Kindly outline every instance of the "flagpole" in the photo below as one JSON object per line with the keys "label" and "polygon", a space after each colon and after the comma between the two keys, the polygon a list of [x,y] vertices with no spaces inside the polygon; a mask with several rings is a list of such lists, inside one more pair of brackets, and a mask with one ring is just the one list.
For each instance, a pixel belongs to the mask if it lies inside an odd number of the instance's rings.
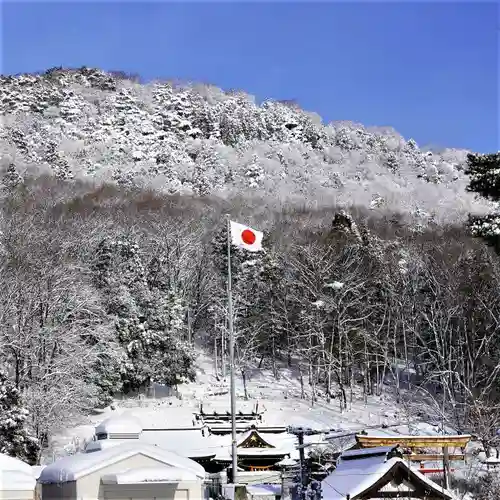
{"label": "flagpole", "polygon": [[232,445],[232,460],[233,484],[237,484],[237,451],[236,428],[236,394],[235,385],[234,362],[234,342],[233,319],[232,290],[231,261],[231,228],[229,216],[227,218],[227,258],[228,268],[227,272],[228,276],[228,284],[227,288],[228,294],[228,319],[229,333],[228,337],[230,365],[230,393],[231,415]]}

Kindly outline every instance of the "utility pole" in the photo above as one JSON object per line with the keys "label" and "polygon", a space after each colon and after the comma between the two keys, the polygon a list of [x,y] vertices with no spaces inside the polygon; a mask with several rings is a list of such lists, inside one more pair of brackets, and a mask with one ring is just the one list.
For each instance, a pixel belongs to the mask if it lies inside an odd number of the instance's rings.
{"label": "utility pole", "polygon": [[[448,447],[442,447],[443,457],[443,489],[449,489],[449,462]],[[442,414],[442,431],[443,437],[445,434],[445,429],[446,395],[446,388],[442,380],[443,391]]]}
{"label": "utility pole", "polygon": [[285,472],[284,467],[282,467],[280,468],[281,490],[281,499],[284,500],[285,494]]}
{"label": "utility pole", "polygon": [[229,215],[227,218],[227,259],[228,267],[227,271],[228,277],[228,284],[227,288],[228,294],[228,322],[229,330],[228,337],[230,364],[230,392],[231,414],[232,444],[232,483],[237,484],[237,449],[236,426],[236,422],[235,418],[236,414],[236,394],[235,385],[234,362],[234,342],[233,319],[232,290],[231,263],[231,229]]}
{"label": "utility pole", "polygon": [[449,470],[449,450],[447,446],[442,448],[443,454],[443,487],[445,490],[449,488],[450,477]]}
{"label": "utility pole", "polygon": [[304,440],[304,431],[301,430],[297,435],[298,439],[299,448],[300,466],[300,473],[302,489],[302,496],[305,497],[305,491],[307,487],[307,482],[308,484],[305,463]]}
{"label": "utility pole", "polygon": [[306,493],[309,481],[305,459],[305,453],[304,436],[317,433],[311,429],[307,429],[302,427],[289,427],[287,431],[292,434],[296,435],[298,439],[298,443],[300,466],[300,473],[301,495],[301,499],[304,500],[306,499]]}

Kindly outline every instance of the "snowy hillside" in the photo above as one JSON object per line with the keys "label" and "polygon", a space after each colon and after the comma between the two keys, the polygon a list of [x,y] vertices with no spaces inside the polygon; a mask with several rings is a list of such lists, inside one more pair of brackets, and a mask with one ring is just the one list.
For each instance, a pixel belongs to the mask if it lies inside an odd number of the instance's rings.
{"label": "snowy hillside", "polygon": [[[417,433],[455,432],[475,434],[484,454],[500,453],[500,293],[500,264],[497,254],[463,222],[490,209],[488,184],[483,182],[497,159],[468,157],[466,151],[425,152],[390,129],[369,130],[359,124],[322,124],[320,118],[286,102],[255,103],[250,96],[202,85],[141,84],[124,77],[86,68],[1,78],[0,91],[0,397],[0,448],[33,464],[80,447],[106,415],[127,411],[138,417],[144,427],[189,426],[199,405],[228,410],[229,404],[227,381],[228,326],[227,293],[227,227],[225,216],[264,232],[263,249],[252,253],[233,246],[231,258],[238,405],[259,405],[266,425],[304,424],[314,428],[358,431],[373,426],[380,432]],[[469,163],[476,166],[479,199],[466,191]],[[158,389],[157,397],[135,398],[136,393],[146,393],[152,385]],[[179,390],[180,397],[159,395]]]}
{"label": "snowy hillside", "polygon": [[[369,427],[380,427],[375,433],[426,434],[433,435],[441,432],[440,427],[412,414],[413,404],[396,404],[390,387],[382,396],[370,396],[365,400],[359,387],[354,389],[353,398],[347,409],[341,410],[335,399],[328,403],[320,401],[310,404],[311,387],[306,387],[306,398],[302,399],[299,382],[290,370],[282,369],[280,379],[276,380],[271,370],[262,369],[255,372],[254,376],[248,381],[246,399],[241,377],[236,377],[237,397],[237,411],[251,411],[258,403],[258,409],[263,412],[262,426],[303,426],[321,430],[356,432]],[[197,382],[193,384],[180,384],[178,397],[152,394],[148,397],[138,398],[120,398],[101,412],[88,418],[87,424],[68,429],[55,440],[55,455],[71,452],[75,445],[84,446],[84,441],[92,438],[95,425],[112,415],[126,414],[138,418],[144,428],[180,428],[192,425],[193,413],[199,411],[201,403],[205,412],[224,412],[229,410],[229,379],[220,379],[220,373],[214,372],[214,359],[199,353],[196,364]]]}
{"label": "snowy hillside", "polygon": [[[237,410],[249,412],[257,408],[262,414],[262,421],[257,425],[268,426],[303,426],[326,432],[306,437],[306,456],[330,451],[341,451],[351,446],[355,441],[354,436],[349,434],[368,429],[370,435],[384,436],[419,435],[442,435],[442,428],[439,422],[430,422],[429,415],[419,418],[414,410],[418,405],[409,401],[410,397],[402,404],[396,403],[391,388],[387,387],[385,395],[379,396],[370,396],[366,401],[360,391],[355,390],[352,401],[347,409],[340,411],[335,402],[317,402],[313,405],[308,401],[300,398],[300,386],[292,374],[283,369],[281,378],[277,381],[270,370],[258,370],[248,384],[248,399],[244,399],[244,390],[241,379],[237,379]],[[51,455],[44,456],[46,464],[58,457],[74,453],[85,448],[94,435],[96,426],[109,417],[120,416],[134,417],[144,429],[159,429],[153,433],[146,433],[144,440],[149,440],[170,450],[180,450],[187,456],[201,454],[207,449],[214,453],[230,455],[230,435],[208,435],[200,442],[199,431],[175,433],[174,429],[185,429],[195,425],[193,413],[199,411],[201,403],[206,414],[215,411],[222,414],[229,409],[228,384],[222,381],[214,369],[214,359],[200,353],[197,360],[198,380],[196,384],[184,384],[179,387],[180,397],[166,397],[159,395],[148,398],[115,400],[113,405],[87,419],[85,424],[69,428],[54,439]],[[470,484],[471,479],[484,472],[484,467],[472,453],[475,447],[472,443],[466,451],[467,463],[453,463],[457,499],[462,497],[459,486],[460,481]],[[297,443],[294,435],[284,434],[280,436],[280,445],[292,451],[292,456],[298,459]],[[326,442],[325,437],[335,434],[343,436]],[[440,467],[441,463],[427,462],[428,467]],[[455,429],[446,426],[446,433],[455,434]],[[421,405],[420,409],[431,410]]]}
{"label": "snowy hillside", "polygon": [[462,220],[469,212],[483,212],[488,206],[464,191],[468,180],[463,172],[467,152],[462,150],[445,150],[440,153],[423,152],[412,139],[406,140],[391,129],[368,129],[359,124],[341,123],[323,125],[319,116],[301,110],[289,102],[267,102],[257,105],[252,97],[241,92],[225,92],[217,88],[203,85],[180,86],[165,82],[141,84],[94,69],[83,68],[78,70],[50,70],[41,75],[4,76],[0,78],[0,108],[3,118],[0,128],[0,151],[4,172],[11,164],[11,172],[23,175],[26,170],[49,172],[63,179],[76,178],[130,185],[148,186],[169,193],[211,194],[226,198],[239,194],[271,197],[275,203],[298,202],[311,206],[353,204],[379,209],[386,208],[440,221],[454,222]]}

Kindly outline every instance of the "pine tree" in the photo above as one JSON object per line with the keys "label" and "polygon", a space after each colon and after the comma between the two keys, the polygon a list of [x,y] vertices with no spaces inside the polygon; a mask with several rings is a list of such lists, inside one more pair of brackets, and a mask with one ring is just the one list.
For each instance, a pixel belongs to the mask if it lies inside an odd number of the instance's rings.
{"label": "pine tree", "polygon": [[29,415],[27,410],[22,405],[19,391],[9,379],[4,371],[0,370],[0,452],[22,460],[33,465],[37,463],[39,453],[40,449],[37,440],[31,436],[26,427],[27,420]]}
{"label": "pine tree", "polygon": [[470,182],[467,188],[468,192],[473,192],[497,204],[496,210],[492,213],[485,216],[470,216],[469,219],[470,228],[475,235],[482,237],[500,253],[500,212],[497,205],[500,201],[500,152],[489,154],[468,154],[467,159],[467,168],[465,173],[470,176]]}
{"label": "pine tree", "polygon": [[2,182],[6,189],[13,189],[23,182],[23,178],[17,171],[15,164],[12,163],[8,165],[7,171],[2,180]]}
{"label": "pine tree", "polygon": [[[121,358],[114,356],[112,361],[121,365],[120,373],[125,392],[143,387],[153,381],[164,384],[174,385],[185,379],[194,380],[195,374],[193,368],[195,356],[191,347],[185,342],[186,332],[186,309],[181,292],[172,283],[169,275],[163,267],[161,256],[155,256],[145,265],[142,251],[137,241],[132,236],[124,236],[114,240],[105,240],[99,244],[94,265],[95,278],[105,297],[108,313],[114,318],[118,344],[123,347],[125,355]],[[103,372],[102,390],[114,386],[115,381]]]}
{"label": "pine tree", "polygon": [[287,356],[290,352],[289,346],[292,308],[289,287],[290,281],[287,275],[287,263],[281,255],[276,253],[266,253],[263,262],[262,271],[259,281],[260,285],[257,296],[258,302],[254,305],[258,307],[261,330],[259,335],[261,352],[268,357],[272,364],[274,375],[279,376],[276,362],[285,349]]}
{"label": "pine tree", "polygon": [[467,154],[467,168],[465,173],[470,176],[470,183],[467,190],[478,194],[494,201],[500,201],[500,152],[489,154]]}

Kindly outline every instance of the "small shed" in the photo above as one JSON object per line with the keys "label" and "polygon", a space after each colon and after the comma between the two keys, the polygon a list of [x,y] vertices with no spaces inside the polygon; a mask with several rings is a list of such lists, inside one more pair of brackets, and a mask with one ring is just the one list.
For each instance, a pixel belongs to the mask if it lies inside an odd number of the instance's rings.
{"label": "small shed", "polygon": [[38,480],[42,487],[42,500],[76,500],[81,498],[98,500],[138,498],[148,500],[158,499],[167,500],[200,500],[204,498],[204,489],[205,471],[202,466],[191,460],[158,447],[132,440],[131,442],[118,444],[110,448],[90,453],[83,453],[65,457],[49,465],[43,469]]}
{"label": "small shed", "polygon": [[0,454],[0,499],[17,500],[33,500],[35,491],[36,481],[31,466],[22,461],[4,454]]}

